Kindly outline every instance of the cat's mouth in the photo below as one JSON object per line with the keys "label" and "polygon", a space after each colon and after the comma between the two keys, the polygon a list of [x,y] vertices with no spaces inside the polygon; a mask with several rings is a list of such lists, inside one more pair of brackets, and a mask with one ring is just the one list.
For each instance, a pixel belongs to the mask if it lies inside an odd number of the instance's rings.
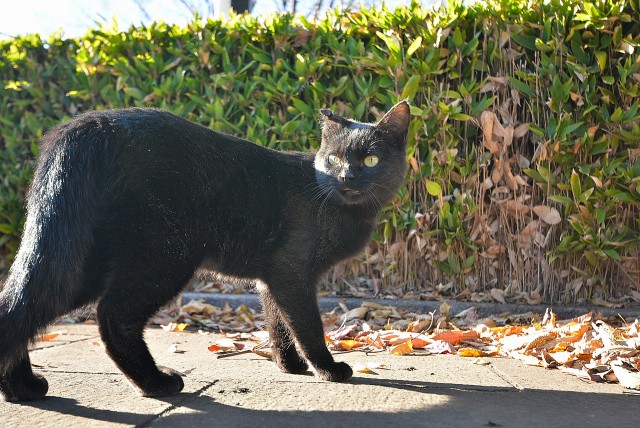
{"label": "cat's mouth", "polygon": [[341,188],[339,191],[340,197],[341,195],[342,200],[348,204],[354,204],[362,201],[364,194],[361,190],[357,190],[352,188]]}

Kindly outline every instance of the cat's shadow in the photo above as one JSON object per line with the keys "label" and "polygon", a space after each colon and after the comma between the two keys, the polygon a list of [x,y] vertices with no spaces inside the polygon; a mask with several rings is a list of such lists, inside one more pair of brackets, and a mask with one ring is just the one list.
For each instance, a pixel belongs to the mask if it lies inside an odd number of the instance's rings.
{"label": "cat's shadow", "polygon": [[[144,427],[157,425],[166,426],[199,426],[204,425],[241,427],[272,426],[339,426],[392,424],[396,426],[415,426],[426,417],[434,421],[449,421],[445,426],[456,426],[450,419],[458,409],[464,408],[473,420],[496,426],[492,421],[512,422],[534,408],[546,408],[553,402],[563,407],[566,403],[578,403],[585,408],[618,408],[620,415],[616,420],[634,420],[635,408],[632,401],[636,397],[624,397],[619,395],[584,391],[538,390],[528,389],[520,390],[507,386],[492,386],[453,384],[413,380],[401,380],[367,377],[355,377],[346,382],[347,384],[377,386],[389,390],[375,395],[380,396],[392,394],[394,390],[402,390],[420,394],[428,394],[442,398],[427,404],[423,404],[418,407],[390,412],[365,409],[361,411],[328,409],[324,410],[300,411],[296,409],[284,410],[266,410],[219,403],[212,397],[199,393],[184,393],[171,397],[156,399],[170,405],[167,410],[152,413],[144,412],[97,409],[78,404],[77,400],[61,397],[49,396],[40,401],[16,404],[40,410],[68,415],[92,421],[98,421]],[[580,415],[549,412],[549,414],[541,415],[540,426],[547,424],[560,426],[564,424],[566,417],[573,421],[567,425],[576,425],[578,421],[573,418],[594,422],[589,412]],[[141,398],[131,395],[132,403]],[[510,405],[505,407],[504,402],[508,399]],[[619,426],[636,426],[623,423]]]}
{"label": "cat's shadow", "polygon": [[[138,426],[148,426],[160,417],[155,413],[136,412],[135,408],[141,406],[132,406],[132,411],[115,410],[94,408],[79,404],[77,400],[65,397],[47,396],[40,401],[16,403],[15,405],[30,407],[34,409],[68,415],[89,420],[97,420],[117,424],[122,424]],[[217,402],[214,398],[197,393],[182,393],[171,397],[163,397],[154,399],[169,404],[173,409],[184,408],[193,410],[196,415],[204,413],[232,418],[237,421],[250,420],[257,416],[266,417],[270,414],[296,413],[294,408],[291,412],[283,411],[265,411],[253,409],[246,409],[239,406],[231,406]],[[434,383],[422,381],[412,381],[355,377],[346,382],[350,384],[378,386],[415,392],[442,395],[446,395],[454,391],[477,391],[496,392],[497,388]],[[165,417],[172,420],[171,425],[181,425],[180,419],[185,417],[185,423],[190,426],[188,413],[170,413]],[[348,412],[330,411],[319,411],[314,413],[344,417]],[[142,399],[136,396],[131,396],[132,402]],[[312,372],[305,372],[302,376],[313,376]],[[502,388],[506,392],[514,389]]]}

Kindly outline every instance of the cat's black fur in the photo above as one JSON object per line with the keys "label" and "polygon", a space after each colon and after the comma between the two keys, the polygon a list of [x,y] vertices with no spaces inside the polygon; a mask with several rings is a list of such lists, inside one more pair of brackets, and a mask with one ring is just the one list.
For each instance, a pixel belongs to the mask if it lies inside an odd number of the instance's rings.
{"label": "cat's black fur", "polygon": [[[231,277],[256,281],[263,299],[275,361],[284,372],[297,373],[307,371],[307,362],[322,380],[343,381],[353,374],[348,364],[334,361],[325,344],[316,297],[316,282],[332,265],[361,251],[371,236],[379,209],[391,199],[404,179],[407,128],[410,120],[409,105],[403,101],[391,109],[378,124],[360,124],[323,110],[322,146],[317,154],[274,151],[200,126],[166,112],[153,109],[129,109],[86,113],[54,128],[42,139],[40,159],[27,200],[27,218],[21,246],[0,292],[0,389],[7,401],[40,399],[49,389],[45,378],[32,372],[27,348],[30,341],[55,319],[73,309],[96,301],[100,332],[109,356],[146,397],[175,394],[183,388],[182,378],[169,368],[158,369],[143,340],[143,329],[150,316],[180,292],[197,270],[203,268]],[[364,166],[363,159],[372,154],[380,160],[374,167]]]}

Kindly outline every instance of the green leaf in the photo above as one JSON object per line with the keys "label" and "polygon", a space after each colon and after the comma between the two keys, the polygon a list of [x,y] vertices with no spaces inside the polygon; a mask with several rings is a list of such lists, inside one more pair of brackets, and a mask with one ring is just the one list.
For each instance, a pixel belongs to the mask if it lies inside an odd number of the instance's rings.
{"label": "green leaf", "polygon": [[577,201],[579,200],[582,194],[582,189],[579,174],[574,170],[573,169],[570,179],[571,188],[573,195],[574,199]]}
{"label": "green leaf", "polygon": [[511,76],[508,76],[507,79],[511,85],[512,86],[517,90],[522,93],[532,98],[536,98],[536,89],[532,88],[525,83]]}
{"label": "green leaf", "polygon": [[456,26],[454,31],[453,38],[453,42],[455,46],[456,49],[460,49],[463,45],[464,44],[464,40],[461,32],[459,27],[457,26]]}
{"label": "green leaf", "polygon": [[422,37],[418,36],[411,44],[408,48],[406,52],[406,57],[408,58],[421,46],[422,42]]}
{"label": "green leaf", "polygon": [[440,185],[436,182],[430,180],[426,180],[425,183],[427,192],[432,196],[438,196],[442,194],[442,189]]}
{"label": "green leaf", "polygon": [[618,261],[622,261],[622,258],[616,250],[612,249],[605,249],[604,251],[606,255]]}
{"label": "green leaf", "polygon": [[401,98],[406,99],[413,99],[418,89],[420,82],[420,75],[412,75],[407,82],[402,92]]}
{"label": "green leaf", "polygon": [[596,52],[595,53],[596,59],[598,63],[601,72],[605,72],[604,71],[606,67],[607,59],[607,53],[603,51],[598,51]]}
{"label": "green leaf", "polygon": [[472,116],[465,114],[461,113],[458,113],[451,115],[451,119],[456,120],[463,121],[467,121],[473,118]]}
{"label": "green leaf", "polygon": [[515,42],[527,48],[527,49],[535,51],[536,50],[535,41],[535,37],[532,37],[519,34],[515,34],[511,35],[511,37]]}
{"label": "green leaf", "polygon": [[594,190],[594,188],[589,188],[580,195],[579,201],[584,204],[584,202],[585,204],[593,192]]}
{"label": "green leaf", "polygon": [[4,233],[5,234],[15,234],[16,232],[15,228],[9,224],[0,224],[0,232]]}
{"label": "green leaf", "polygon": [[376,31],[376,35],[385,42],[389,50],[397,54],[400,50],[400,48],[396,38],[387,35],[379,31]]}
{"label": "green leaf", "polygon": [[536,38],[534,42],[534,46],[539,50],[544,52],[548,52],[553,51],[553,47],[549,45],[550,44],[543,42],[540,38]]}
{"label": "green leaf", "polygon": [[611,195],[615,198],[623,202],[635,203],[637,199],[633,197],[630,193],[621,191],[618,191]]}
{"label": "green leaf", "polygon": [[570,198],[566,196],[562,195],[552,195],[548,197],[550,198],[549,199],[555,202],[565,204],[572,204],[573,202],[574,201]]}
{"label": "green leaf", "polygon": [[586,251],[584,254],[585,257],[591,266],[597,266],[598,262],[597,256],[591,251]]}

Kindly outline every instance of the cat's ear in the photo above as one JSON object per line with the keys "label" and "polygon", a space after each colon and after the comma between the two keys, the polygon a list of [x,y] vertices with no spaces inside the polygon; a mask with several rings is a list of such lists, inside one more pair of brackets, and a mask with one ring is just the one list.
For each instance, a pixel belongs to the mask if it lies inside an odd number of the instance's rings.
{"label": "cat's ear", "polygon": [[376,125],[377,128],[385,131],[394,133],[398,135],[405,135],[407,132],[411,117],[409,103],[405,100],[403,100],[390,109]]}
{"label": "cat's ear", "polygon": [[322,115],[322,133],[323,137],[329,135],[337,133],[345,124],[347,121],[342,117],[338,115],[333,113],[330,109],[321,109],[320,112]]}

